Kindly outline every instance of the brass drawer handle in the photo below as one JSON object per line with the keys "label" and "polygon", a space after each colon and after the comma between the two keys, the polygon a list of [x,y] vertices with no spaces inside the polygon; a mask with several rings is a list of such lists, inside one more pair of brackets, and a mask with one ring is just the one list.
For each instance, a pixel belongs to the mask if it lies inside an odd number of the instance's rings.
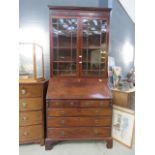
{"label": "brass drawer handle", "polygon": [[26,89],[22,89],[21,92],[22,95],[25,95],[26,93]]}
{"label": "brass drawer handle", "polygon": [[92,104],[89,102],[84,103],[87,105],[85,106],[88,106]]}
{"label": "brass drawer handle", "polygon": [[105,104],[102,102],[100,102],[100,106],[103,106]]}
{"label": "brass drawer handle", "polygon": [[101,134],[100,133],[98,130],[94,130],[94,134],[97,136]]}
{"label": "brass drawer handle", "polygon": [[71,102],[70,105],[73,106],[74,104],[74,102]]}
{"label": "brass drawer handle", "polygon": [[22,102],[22,107],[25,108],[26,108],[27,104],[26,102]]}
{"label": "brass drawer handle", "polygon": [[95,123],[99,123],[100,121],[99,120],[95,120]]}
{"label": "brass drawer handle", "polygon": [[24,133],[24,136],[28,136],[29,132],[28,134],[28,131],[24,131],[23,135]]}
{"label": "brass drawer handle", "polygon": [[58,106],[62,104],[59,102],[54,103]]}
{"label": "brass drawer handle", "polygon": [[100,110],[95,110],[95,112],[96,114],[100,112]]}
{"label": "brass drawer handle", "polygon": [[65,132],[63,131],[61,131],[60,134],[62,136],[64,136]]}
{"label": "brass drawer handle", "polygon": [[60,124],[64,124],[65,122],[65,120],[61,120],[60,123]]}
{"label": "brass drawer handle", "polygon": [[25,121],[28,120],[28,117],[24,116],[23,117],[22,119]]}
{"label": "brass drawer handle", "polygon": [[63,115],[65,114],[65,111],[60,111],[60,114]]}

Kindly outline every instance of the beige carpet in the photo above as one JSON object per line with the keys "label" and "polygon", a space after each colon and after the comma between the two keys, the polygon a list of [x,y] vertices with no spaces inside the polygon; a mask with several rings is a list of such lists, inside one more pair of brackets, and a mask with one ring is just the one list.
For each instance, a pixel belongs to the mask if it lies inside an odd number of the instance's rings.
{"label": "beige carpet", "polygon": [[19,148],[19,155],[134,155],[134,146],[132,149],[128,149],[128,148],[116,142],[114,142],[114,144],[113,149],[108,149],[106,148],[106,144],[103,142],[63,142],[54,146],[52,150],[45,151],[45,148],[46,147],[35,144],[27,145],[21,145]]}

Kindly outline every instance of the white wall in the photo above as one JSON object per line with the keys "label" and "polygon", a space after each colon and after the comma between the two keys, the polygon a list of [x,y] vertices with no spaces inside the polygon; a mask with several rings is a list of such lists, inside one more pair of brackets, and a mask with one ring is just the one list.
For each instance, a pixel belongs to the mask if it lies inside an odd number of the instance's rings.
{"label": "white wall", "polygon": [[135,0],[119,0],[122,5],[130,17],[133,21],[134,23],[135,21]]}

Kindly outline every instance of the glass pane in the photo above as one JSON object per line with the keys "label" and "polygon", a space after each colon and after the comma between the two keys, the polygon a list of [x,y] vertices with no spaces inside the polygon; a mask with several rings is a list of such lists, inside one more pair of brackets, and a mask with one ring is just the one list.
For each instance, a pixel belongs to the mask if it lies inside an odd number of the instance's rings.
{"label": "glass pane", "polygon": [[24,78],[25,79],[33,78],[34,76],[33,60],[33,45],[31,44],[20,44],[19,49],[19,69],[20,79]]}
{"label": "glass pane", "polygon": [[54,63],[53,65],[54,75],[58,75],[65,76],[75,75],[76,73],[76,63]]}
{"label": "glass pane", "polygon": [[[59,74],[63,76],[68,74],[73,75],[73,74],[76,75],[76,65],[74,65],[76,62],[77,53],[76,48],[77,48],[76,44],[77,40],[77,19],[66,19],[60,18],[62,19],[53,19],[52,24],[53,22],[53,30],[52,28],[53,36],[53,61],[57,63],[57,71],[54,71],[54,75],[58,75]],[[71,66],[74,66],[74,70],[73,72],[73,67]],[[61,63],[66,62],[63,64]],[[53,68],[54,70],[56,69],[54,68]]]}
{"label": "glass pane", "polygon": [[40,47],[36,45],[35,48],[35,50],[36,54],[35,52],[36,56],[36,77],[38,78],[42,78],[43,76],[42,63],[42,51],[41,47]]}
{"label": "glass pane", "polygon": [[106,50],[106,22],[99,19],[83,19],[83,38],[82,57],[82,75],[85,76],[101,76],[104,74],[106,65],[106,59],[107,55]]}

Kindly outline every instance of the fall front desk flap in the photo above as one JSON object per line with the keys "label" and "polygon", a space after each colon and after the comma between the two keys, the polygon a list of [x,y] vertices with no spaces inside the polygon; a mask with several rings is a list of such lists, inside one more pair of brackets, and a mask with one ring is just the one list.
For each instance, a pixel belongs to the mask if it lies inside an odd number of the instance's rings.
{"label": "fall front desk flap", "polygon": [[111,99],[112,97],[111,91],[110,90],[108,86],[108,81],[107,79],[89,78],[90,79],[84,78],[51,78],[49,81],[48,89],[47,94],[47,99]]}

